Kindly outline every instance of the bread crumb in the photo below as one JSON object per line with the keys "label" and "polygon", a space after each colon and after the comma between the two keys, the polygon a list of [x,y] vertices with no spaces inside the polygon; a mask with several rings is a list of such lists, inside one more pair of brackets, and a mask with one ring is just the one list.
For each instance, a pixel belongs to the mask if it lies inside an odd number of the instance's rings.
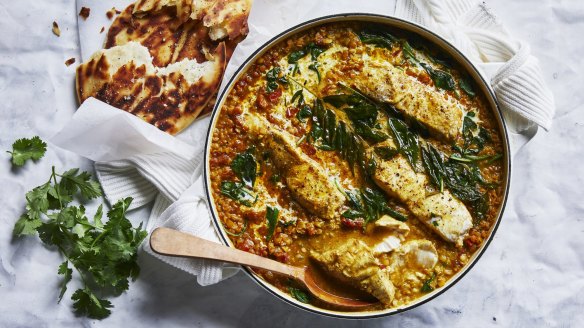
{"label": "bread crumb", "polygon": [[76,62],[75,58],[72,58],[68,59],[65,63],[65,64],[67,67],[71,65]]}
{"label": "bread crumb", "polygon": [[90,13],[90,8],[84,7],[82,7],[79,13],[79,16],[83,18],[85,20],[89,17]]}
{"label": "bread crumb", "polygon": [[115,15],[120,13],[122,12],[118,11],[115,7],[113,7],[108,11],[106,13],[107,18],[111,20],[114,16]]}
{"label": "bread crumb", "polygon": [[54,34],[58,37],[60,37],[61,33],[58,25],[56,21],[54,21],[53,24],[52,30],[53,34]]}
{"label": "bread crumb", "polygon": [[105,28],[103,25],[100,31],[100,34],[104,32]]}

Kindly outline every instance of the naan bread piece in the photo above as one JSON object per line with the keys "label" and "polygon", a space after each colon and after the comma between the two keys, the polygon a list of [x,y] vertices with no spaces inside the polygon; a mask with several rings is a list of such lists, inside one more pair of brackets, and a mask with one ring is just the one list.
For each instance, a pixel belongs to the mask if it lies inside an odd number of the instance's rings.
{"label": "naan bread piece", "polygon": [[176,17],[178,18],[178,22],[183,23],[189,19],[193,9],[193,0],[137,0],[134,5],[132,13],[136,16],[140,17],[152,13],[156,13],[166,8],[174,7],[176,11]]}
{"label": "naan bread piece", "polygon": [[235,40],[246,36],[249,31],[247,21],[251,8],[253,0],[195,0],[195,5],[190,18],[202,21],[205,26],[209,28],[209,36],[214,40],[220,40],[227,37],[231,40]]}
{"label": "naan bread piece", "polygon": [[184,59],[162,68],[155,66],[147,48],[136,42],[129,43],[96,52],[88,61],[77,68],[76,84],[79,101],[82,102],[89,97],[94,97],[111,105],[129,112],[171,134],[176,134],[186,127],[198,116],[215,94],[220,84],[226,64],[225,46],[222,42],[215,50],[213,54],[209,54],[210,60],[199,64],[195,59]]}
{"label": "naan bread piece", "polygon": [[105,49],[126,44],[135,41],[147,47],[153,59],[153,64],[158,67],[164,67],[168,65],[186,59],[195,59],[200,63],[206,61],[205,54],[205,49],[213,49],[218,45],[208,37],[208,28],[204,27],[202,23],[194,21],[183,23],[178,20],[174,11],[174,7],[164,7],[155,13],[151,13],[146,16],[138,17],[133,16],[134,7],[130,4],[116,19],[112,24],[108,32],[105,45]]}

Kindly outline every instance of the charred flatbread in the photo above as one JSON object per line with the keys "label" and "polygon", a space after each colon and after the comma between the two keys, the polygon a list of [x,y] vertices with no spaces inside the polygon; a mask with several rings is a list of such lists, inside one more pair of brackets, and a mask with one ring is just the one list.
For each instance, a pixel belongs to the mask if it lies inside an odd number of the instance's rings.
{"label": "charred flatbread", "polygon": [[225,46],[222,42],[212,54],[208,54],[209,60],[199,64],[195,59],[186,58],[163,67],[157,67],[147,48],[136,42],[130,42],[123,45],[102,50],[94,54],[89,61],[78,67],[76,83],[80,102],[92,96],[113,106],[129,112],[152,124],[158,128],[171,134],[176,134],[189,125],[201,113],[218,89],[226,65]]}
{"label": "charred flatbread", "polygon": [[105,50],[97,53],[88,61],[78,68],[76,81],[78,98],[81,103],[89,97],[94,97],[116,107],[127,111],[171,134],[177,134],[198,117],[211,112],[226,65],[237,44],[247,35],[247,15],[251,6],[251,0],[238,0],[233,4],[216,1],[169,0],[140,0],[125,9],[113,22],[108,32],[104,46]]}

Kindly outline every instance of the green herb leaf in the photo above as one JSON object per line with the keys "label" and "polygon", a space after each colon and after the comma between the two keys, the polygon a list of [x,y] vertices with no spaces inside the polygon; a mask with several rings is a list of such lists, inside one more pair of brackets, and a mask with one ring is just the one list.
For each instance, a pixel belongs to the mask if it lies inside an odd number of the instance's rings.
{"label": "green herb leaf", "polygon": [[299,50],[291,52],[288,57],[288,63],[291,64],[295,64],[302,58],[307,55],[307,52],[305,48]]}
{"label": "green herb leaf", "polygon": [[89,289],[85,288],[86,289],[79,289],[73,294],[72,299],[74,301],[73,305],[76,312],[79,315],[87,316],[87,317],[95,319],[102,319],[108,317],[111,313],[110,309],[114,306],[108,300],[102,299],[97,298]]}
{"label": "green herb leaf", "polygon": [[271,93],[275,91],[278,87],[279,84],[286,85],[288,84],[288,81],[285,76],[280,77],[281,70],[280,67],[275,66],[266,73],[266,78],[267,82],[266,91],[267,93]]}
{"label": "green herb leaf", "polygon": [[274,207],[266,206],[266,217],[268,230],[267,233],[266,238],[269,242],[273,236],[278,220],[279,213],[279,209]]}
{"label": "green herb leaf", "polygon": [[380,147],[375,147],[375,153],[384,160],[389,160],[396,156],[398,153],[399,155],[399,150],[396,148],[391,147],[387,146],[378,146]]}
{"label": "green herb leaf", "polygon": [[231,164],[231,168],[238,178],[243,182],[245,186],[251,189],[254,187],[257,174],[257,169],[258,165],[255,156],[255,147],[250,147],[244,152],[236,155]]}
{"label": "green herb leaf", "polygon": [[304,122],[309,118],[312,117],[312,109],[307,105],[305,105],[301,107],[296,116],[299,121]]}
{"label": "green herb leaf", "polygon": [[37,229],[42,225],[42,221],[39,218],[31,219],[26,215],[24,213],[15,224],[13,231],[13,235],[17,237],[28,235],[33,235],[37,233]]}
{"label": "green herb leaf", "polygon": [[63,296],[67,289],[67,283],[71,281],[72,277],[72,273],[73,271],[68,266],[68,261],[64,261],[59,267],[58,270],[58,274],[64,276],[59,295],[58,302],[60,302],[61,301]]}
{"label": "green herb leaf", "polygon": [[67,171],[61,175],[61,180],[58,186],[70,195],[74,194],[79,190],[82,196],[87,199],[91,199],[99,197],[102,195],[101,189],[99,184],[91,178],[91,174],[87,172],[83,172],[79,173],[79,169],[72,169]]}
{"label": "green herb leaf", "polygon": [[291,103],[294,103],[297,99],[298,101],[298,107],[300,107],[304,104],[304,100],[303,89],[300,89],[294,93],[291,99]]}
{"label": "green herb leaf", "polygon": [[35,161],[41,159],[44,155],[46,151],[47,144],[43,141],[37,136],[30,139],[25,138],[19,139],[14,142],[12,146],[12,151],[8,151],[12,156],[12,161],[13,165],[18,166],[23,166],[27,160],[31,159]]}
{"label": "green herb leaf", "polygon": [[402,43],[402,52],[404,56],[405,59],[413,65],[417,65],[419,62],[415,54],[414,50],[407,41],[403,40]]}
{"label": "green herb leaf", "polygon": [[472,85],[472,83],[468,77],[464,77],[466,78],[461,78],[459,81],[459,86],[467,95],[471,97],[471,98],[476,96],[476,94]]}
{"label": "green herb leaf", "polygon": [[223,181],[221,184],[221,193],[226,196],[230,198],[239,202],[245,206],[251,207],[257,200],[257,196],[253,194],[251,190],[247,189],[243,183],[239,182],[227,181]]}
{"label": "green herb leaf", "polygon": [[362,137],[367,140],[375,143],[383,141],[389,138],[389,136],[385,133],[375,129],[370,128],[368,125],[361,121],[355,121],[355,132]]}
{"label": "green herb leaf", "polygon": [[398,41],[392,34],[387,31],[380,29],[367,29],[356,32],[358,36],[362,43],[371,44],[381,48],[392,49],[393,44]]}
{"label": "green herb leaf", "polygon": [[389,125],[393,133],[399,150],[406,158],[414,170],[418,172],[418,164],[420,149],[418,137],[408,129],[407,125],[401,120],[394,118],[390,118]]}
{"label": "green herb leaf", "polygon": [[431,277],[423,283],[423,285],[420,289],[420,291],[424,293],[428,293],[434,290],[435,288],[431,285],[434,280],[436,276],[436,275],[434,272]]}
{"label": "green herb leaf", "polygon": [[308,293],[298,288],[293,287],[289,286],[291,287],[288,287],[290,293],[294,298],[303,303],[310,303],[311,299],[311,298]]}
{"label": "green herb leaf", "polygon": [[446,90],[450,91],[455,90],[456,85],[452,75],[444,71],[437,69],[435,69],[431,66],[425,63],[420,63],[421,66],[427,71],[434,83],[436,87]]}

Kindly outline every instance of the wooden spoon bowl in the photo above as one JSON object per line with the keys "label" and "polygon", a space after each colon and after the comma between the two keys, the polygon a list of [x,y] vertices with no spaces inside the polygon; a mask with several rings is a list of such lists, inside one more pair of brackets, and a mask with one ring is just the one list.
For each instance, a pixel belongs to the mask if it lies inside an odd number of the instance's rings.
{"label": "wooden spoon bowl", "polygon": [[343,296],[336,295],[327,291],[320,287],[311,271],[306,267],[296,267],[288,265],[250,253],[219,244],[185,233],[167,228],[157,228],[152,233],[150,237],[150,245],[153,251],[162,255],[215,260],[248,266],[254,268],[263,269],[289,277],[303,284],[310,293],[317,298],[327,303],[343,308],[356,310],[376,304],[379,302],[358,299],[354,299]]}

